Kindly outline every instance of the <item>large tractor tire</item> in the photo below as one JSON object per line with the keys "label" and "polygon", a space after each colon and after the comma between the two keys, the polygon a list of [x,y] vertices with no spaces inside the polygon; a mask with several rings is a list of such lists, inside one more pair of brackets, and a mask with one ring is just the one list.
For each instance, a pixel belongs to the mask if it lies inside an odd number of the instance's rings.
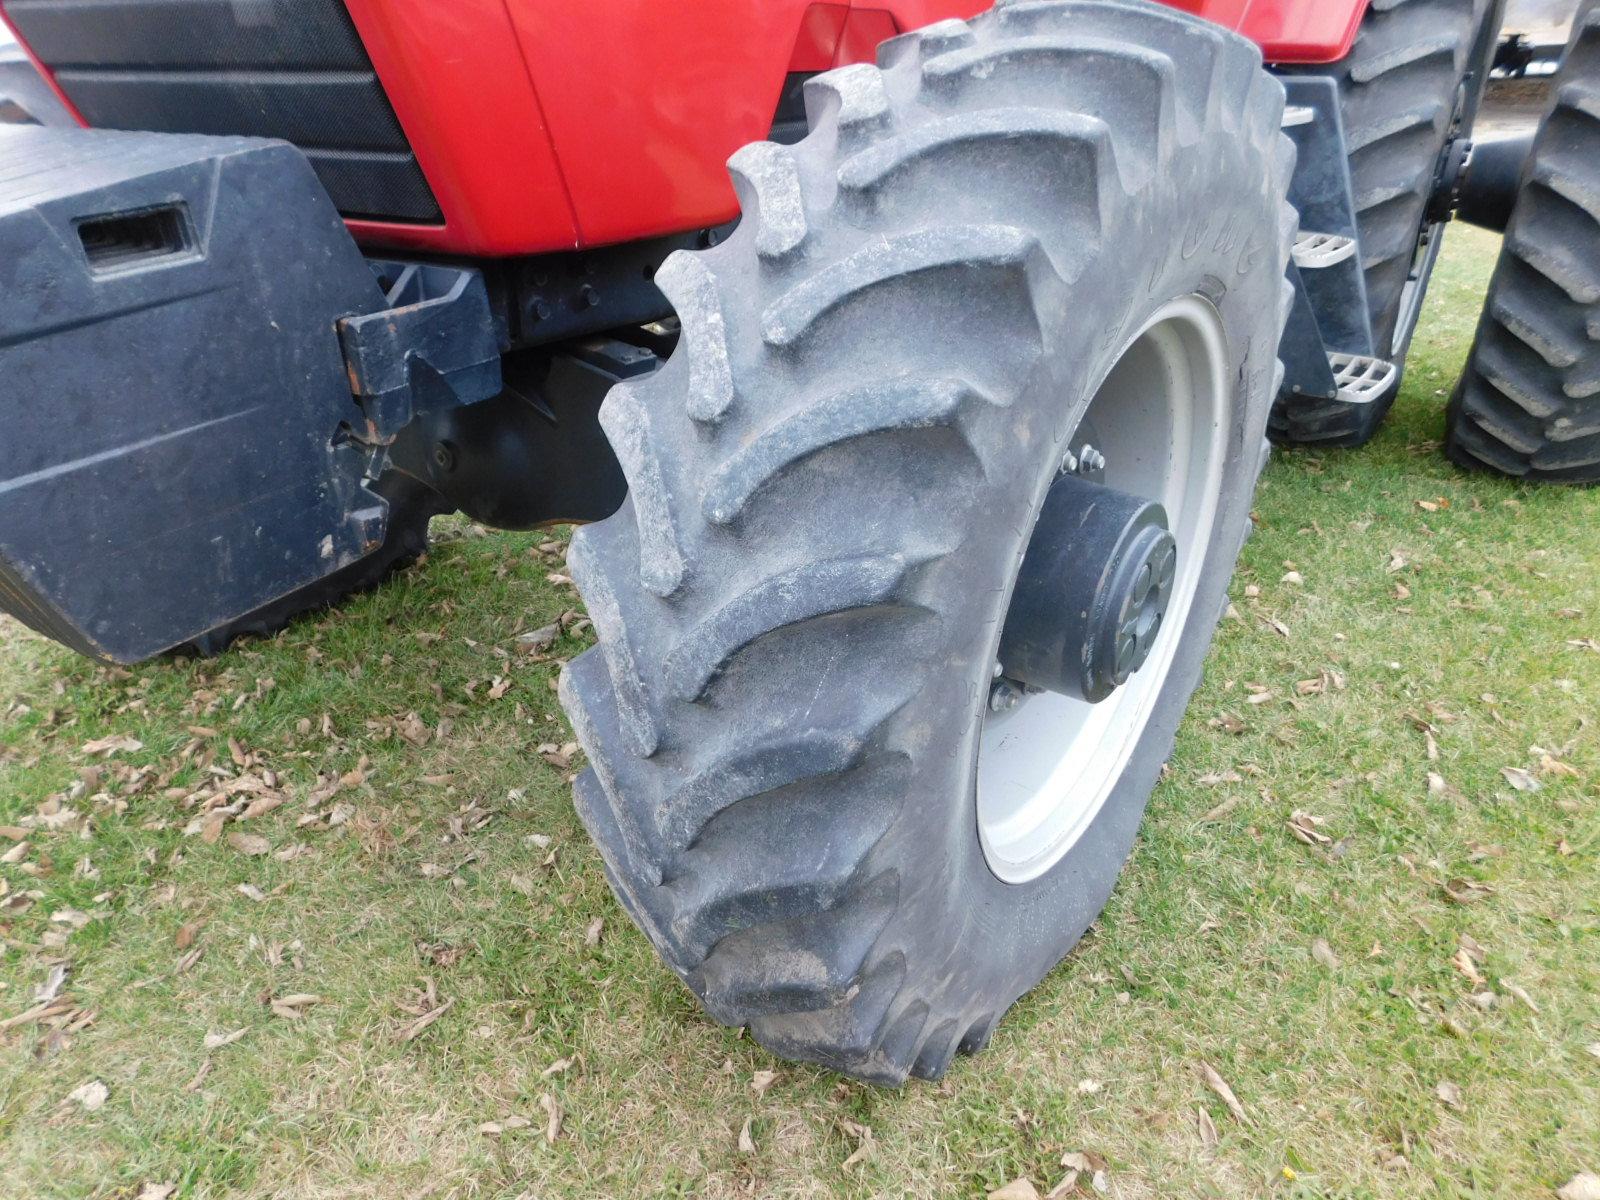
{"label": "large tractor tire", "polygon": [[[1486,77],[1500,5],[1491,0],[1372,0],[1347,59],[1332,67],[1284,68],[1284,73],[1333,74],[1337,80],[1351,172],[1366,293],[1376,355],[1403,368],[1448,217],[1432,206],[1452,138],[1468,136]],[[1286,397],[1273,418],[1273,438],[1285,443],[1355,448],[1376,435],[1400,388],[1401,372],[1384,395],[1364,404]]]}
{"label": "large tractor tire", "polygon": [[[1074,946],[1109,897],[1200,671],[1249,522],[1287,306],[1283,276],[1297,221],[1284,199],[1295,155],[1280,131],[1284,95],[1248,42],[1168,8],[1135,0],[1010,3],[967,22],[949,20],[884,44],[878,62],[823,74],[806,88],[811,134],[794,148],[757,143],[730,160],[745,219],[723,246],[670,258],[657,277],[684,325],[681,347],[655,377],[611,391],[601,417],[631,485],[621,512],[574,535],[569,564],[601,638],[564,673],[561,694],[591,764],[578,778],[575,800],[623,906],[712,1016],[777,1052],[883,1084],[942,1074],[957,1051],[983,1047],[1001,1014]],[[1066,693],[1112,691],[1097,705]]]}
{"label": "large tractor tire", "polygon": [[1589,484],[1600,482],[1600,6],[1592,3],[1581,12],[1558,79],[1554,104],[1541,127],[1508,228],[1469,362],[1447,413],[1447,453],[1459,464],[1532,481]]}
{"label": "large tractor tire", "polygon": [[303,616],[333,608],[347,599],[380,586],[394,574],[417,561],[427,550],[430,519],[450,509],[434,491],[398,472],[388,472],[378,481],[374,490],[390,503],[390,516],[384,542],[370,554],[332,574],[178,646],[168,653],[180,658],[210,658],[222,654],[242,638],[269,638]]}

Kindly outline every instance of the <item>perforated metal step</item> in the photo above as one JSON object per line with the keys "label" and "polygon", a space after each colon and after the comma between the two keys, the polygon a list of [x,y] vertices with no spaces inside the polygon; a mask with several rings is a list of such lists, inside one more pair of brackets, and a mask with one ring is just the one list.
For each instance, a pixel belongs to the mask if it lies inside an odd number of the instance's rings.
{"label": "perforated metal step", "polygon": [[1338,388],[1338,400],[1351,404],[1369,404],[1382,399],[1398,378],[1398,367],[1394,363],[1372,357],[1333,353],[1328,356]]}
{"label": "perforated metal step", "polygon": [[1303,231],[1297,236],[1293,251],[1294,263],[1302,270],[1312,270],[1328,268],[1350,259],[1356,253],[1357,243],[1352,237],[1325,233]]}

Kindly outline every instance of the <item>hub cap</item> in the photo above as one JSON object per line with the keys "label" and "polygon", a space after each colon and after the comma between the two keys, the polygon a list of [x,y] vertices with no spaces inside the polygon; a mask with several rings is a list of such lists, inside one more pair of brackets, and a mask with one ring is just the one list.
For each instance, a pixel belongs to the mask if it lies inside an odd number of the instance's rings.
{"label": "hub cap", "polygon": [[1012,594],[999,652],[1003,678],[1038,691],[1054,692],[1095,703],[1105,700],[1147,661],[1164,618],[1175,576],[1176,552],[1165,511],[1158,503],[1088,481],[1076,473],[1064,473],[1052,486],[1039,515]]}
{"label": "hub cap", "polygon": [[1102,676],[1114,688],[1125,684],[1147,661],[1164,621],[1176,574],[1176,546],[1170,534],[1165,528],[1151,531],[1139,542],[1123,574],[1134,574],[1133,582],[1123,593],[1123,602],[1115,621],[1108,623],[1103,642],[1096,642],[1097,664],[1101,666]]}
{"label": "hub cap", "polygon": [[[1040,523],[1015,583],[999,655],[1005,702],[986,707],[977,765],[977,816],[981,843],[991,870],[1005,882],[1024,883],[1045,873],[1077,842],[1111,795],[1155,709],[1189,618],[1215,522],[1233,400],[1228,384],[1225,336],[1218,313],[1204,297],[1190,296],[1163,307],[1121,352],[1082,416],[1078,429],[1093,432],[1093,447],[1104,460],[1102,483],[1065,476],[1051,487],[1038,515]],[[1072,569],[1053,560],[1045,570],[1057,592],[1040,591],[1038,538],[1045,537],[1053,506],[1085,503],[1084,488],[1099,492],[1098,532],[1068,529],[1053,544]],[[1049,607],[1039,597],[1052,598],[1057,641],[1026,630],[1028,610]],[[1084,546],[1074,562],[1072,545]]]}

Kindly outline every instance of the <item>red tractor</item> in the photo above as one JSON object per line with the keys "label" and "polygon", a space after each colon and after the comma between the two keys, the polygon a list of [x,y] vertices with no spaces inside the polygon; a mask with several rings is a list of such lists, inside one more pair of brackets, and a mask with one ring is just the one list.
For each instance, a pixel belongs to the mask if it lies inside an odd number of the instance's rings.
{"label": "red tractor", "polygon": [[508,530],[577,522],[569,560],[600,639],[564,673],[561,696],[588,757],[575,797],[623,906],[708,1010],[776,1051],[878,1082],[937,1076],[1072,947],[1102,908],[1131,844],[1221,614],[1269,441],[1352,446],[1372,436],[1394,396],[1444,226],[1458,207],[1503,224],[1527,175],[1472,367],[1451,409],[1450,451],[1461,462],[1523,476],[1594,482],[1600,468],[1600,14],[1585,15],[1543,141],[1500,144],[1470,173],[1470,131],[1496,44],[1498,0],[1001,0],[697,0],[690,5],[611,0],[0,0],[0,8],[61,105],[12,103],[0,145],[0,608],[84,654],[124,664],[170,651],[209,653],[371,584],[424,549],[429,518],[453,510]]}

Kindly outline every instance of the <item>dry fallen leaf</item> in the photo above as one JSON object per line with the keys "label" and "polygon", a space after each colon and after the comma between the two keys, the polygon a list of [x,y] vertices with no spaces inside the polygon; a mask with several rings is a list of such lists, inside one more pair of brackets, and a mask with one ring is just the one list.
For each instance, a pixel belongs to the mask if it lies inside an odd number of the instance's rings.
{"label": "dry fallen leaf", "polygon": [[1477,968],[1473,957],[1469,951],[1464,947],[1457,950],[1451,961],[1456,970],[1474,984],[1480,984],[1485,980]]}
{"label": "dry fallen leaf", "polygon": [[105,1103],[109,1096],[109,1090],[106,1084],[99,1080],[92,1080],[81,1085],[67,1095],[65,1103],[76,1103],[88,1112],[98,1111]]}
{"label": "dry fallen leaf", "polygon": [[1539,1007],[1523,987],[1509,979],[1500,979],[1500,987],[1520,1001],[1536,1014],[1540,1012]]}
{"label": "dry fallen leaf", "polygon": [[1321,938],[1317,938],[1312,942],[1311,953],[1313,958],[1321,965],[1331,970],[1339,968],[1339,959],[1327,941]]}
{"label": "dry fallen leaf", "polygon": [[1308,845],[1317,846],[1332,844],[1333,839],[1320,831],[1319,826],[1325,824],[1325,819],[1300,810],[1294,810],[1288,823],[1291,833],[1299,840]]}
{"label": "dry fallen leaf", "polygon": [[986,1200],[1041,1200],[1039,1193],[1031,1181],[1025,1177],[1019,1177],[1000,1188],[989,1192]]}
{"label": "dry fallen leaf", "polygon": [[287,803],[286,797],[279,795],[260,796],[251,802],[239,815],[236,819],[242,821],[266,814]]}
{"label": "dry fallen leaf", "polygon": [[875,1146],[873,1131],[870,1127],[845,1118],[840,1123],[845,1132],[856,1139],[858,1143],[857,1147],[841,1164],[843,1170],[849,1170],[858,1165],[873,1153]]}
{"label": "dry fallen leaf", "polygon": [[545,1110],[547,1117],[545,1132],[546,1142],[552,1144],[559,1138],[562,1126],[563,1114],[562,1110],[552,1094],[547,1092],[541,1095],[538,1102],[541,1108]]}
{"label": "dry fallen leaf", "polygon": [[1453,878],[1441,885],[1446,898],[1454,903],[1464,905],[1475,903],[1493,894],[1495,890],[1488,885],[1465,879]]}
{"label": "dry fallen leaf", "polygon": [[1523,768],[1515,767],[1501,767],[1500,772],[1515,790],[1527,792],[1538,792],[1543,786],[1533,774]]}
{"label": "dry fallen leaf", "polygon": [[220,810],[212,810],[202,819],[199,835],[203,844],[214,845],[220,838],[224,827],[228,819],[228,814]]}
{"label": "dry fallen leaf", "polygon": [[752,1134],[753,1117],[747,1117],[740,1129],[737,1142],[739,1154],[752,1155],[756,1153],[756,1147]]}
{"label": "dry fallen leaf", "polygon": [[1249,1119],[1242,1105],[1228,1084],[1208,1062],[1201,1061],[1200,1066],[1202,1076],[1206,1084],[1218,1095],[1234,1118],[1242,1124],[1249,1125]]}
{"label": "dry fallen leaf", "polygon": [[177,1190],[177,1185],[170,1183],[154,1183],[146,1182],[136,1196],[134,1200],[168,1200]]}
{"label": "dry fallen leaf", "polygon": [[239,852],[248,856],[260,856],[268,853],[271,848],[270,842],[263,835],[240,832],[236,832],[230,834],[227,840],[230,846]]}
{"label": "dry fallen leaf", "polygon": [[1460,1109],[1462,1105],[1462,1093],[1458,1085],[1449,1081],[1442,1081],[1435,1087],[1435,1093],[1440,1102],[1452,1109]]}
{"label": "dry fallen leaf", "polygon": [[595,917],[585,931],[585,946],[590,947],[596,947],[600,943],[604,922],[602,917]]}
{"label": "dry fallen leaf", "polygon": [[1541,754],[1538,771],[1542,775],[1553,775],[1569,778],[1582,778],[1581,773],[1575,768],[1550,753]]}
{"label": "dry fallen leaf", "polygon": [[488,1136],[498,1136],[507,1131],[531,1127],[532,1123],[528,1118],[517,1115],[512,1115],[498,1121],[484,1122],[478,1126],[478,1131]]}
{"label": "dry fallen leaf", "polygon": [[752,1091],[757,1097],[761,1097],[773,1085],[777,1078],[777,1072],[772,1070],[759,1070],[753,1073],[750,1086]]}
{"label": "dry fallen leaf", "polygon": [[270,1009],[273,1014],[281,1018],[296,1020],[304,1017],[304,1009],[321,1002],[321,997],[315,994],[305,993],[296,993],[270,1000]]}
{"label": "dry fallen leaf", "polygon": [[1600,1200],[1600,1176],[1587,1172],[1580,1172],[1555,1192],[1558,1200]]}
{"label": "dry fallen leaf", "polygon": [[559,635],[559,626],[555,624],[550,624],[535,630],[521,634],[516,639],[519,646],[529,653],[536,653],[548,649],[556,640]]}
{"label": "dry fallen leaf", "polygon": [[100,755],[109,758],[120,752],[133,753],[143,748],[143,743],[128,735],[113,735],[103,738],[94,740],[84,744],[81,749],[84,754],[92,756]]}
{"label": "dry fallen leaf", "polygon": [[1220,1140],[1218,1131],[1212,1118],[1204,1107],[1200,1106],[1196,1110],[1196,1130],[1203,1147],[1210,1149],[1215,1148]]}
{"label": "dry fallen leaf", "polygon": [[398,1041],[403,1043],[412,1041],[446,1013],[455,1003],[453,996],[422,1015],[401,1029],[396,1036]]}
{"label": "dry fallen leaf", "polygon": [[1107,1164],[1104,1158],[1092,1152],[1079,1151],[1064,1153],[1060,1164],[1069,1170],[1069,1175],[1050,1192],[1050,1198],[1062,1197],[1072,1193],[1076,1187],[1080,1175],[1089,1174],[1090,1187],[1096,1192],[1104,1194],[1109,1191],[1110,1186],[1106,1171]]}
{"label": "dry fallen leaf", "polygon": [[211,1051],[232,1044],[245,1036],[248,1031],[248,1027],[243,1027],[228,1033],[206,1033],[204,1040],[204,1050]]}
{"label": "dry fallen leaf", "polygon": [[33,998],[36,1003],[47,1003],[53,1001],[59,996],[67,978],[69,967],[63,962],[53,965],[45,980],[35,991]]}

